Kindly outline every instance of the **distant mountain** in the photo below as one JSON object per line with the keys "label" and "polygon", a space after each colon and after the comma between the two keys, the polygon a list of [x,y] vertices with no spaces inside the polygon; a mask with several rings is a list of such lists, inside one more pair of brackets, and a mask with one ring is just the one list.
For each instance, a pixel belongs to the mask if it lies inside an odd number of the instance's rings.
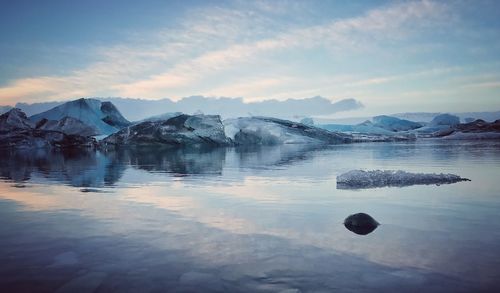
{"label": "distant mountain", "polygon": [[167,120],[173,117],[175,117],[183,114],[181,113],[183,112],[168,112],[170,113],[166,113],[149,117],[137,122],[154,122],[162,120]]}
{"label": "distant mountain", "polygon": [[[500,111],[494,111],[492,112],[469,112],[449,113],[455,116],[459,117],[461,122],[464,123],[471,122],[480,119],[485,121],[492,122],[500,118]],[[389,116],[414,122],[421,123],[428,123],[432,120],[437,116],[443,114],[439,112],[409,112],[405,113],[399,113],[387,115]],[[367,120],[371,120],[375,117],[365,116],[358,117],[332,118],[315,118],[314,120],[316,124],[324,125],[328,124],[345,125],[355,125],[363,122]]]}
{"label": "distant mountain", "polygon": [[[192,96],[176,101],[167,98],[158,100],[153,100],[113,97],[101,98],[97,97],[92,99],[96,99],[113,103],[126,118],[131,121],[140,121],[150,117],[175,112],[180,112],[190,114],[198,113],[219,114],[224,118],[228,118],[244,116],[270,116],[284,118],[292,118],[295,116],[305,116],[328,115],[339,112],[359,109],[363,107],[361,103],[354,99],[345,99],[334,102],[328,99],[319,96],[310,98],[300,99],[291,99],[280,101],[272,99],[259,102],[246,102],[241,98],[229,98],[227,97],[217,98],[198,96]],[[22,110],[30,116],[44,112],[63,104],[65,102],[48,102],[32,104],[17,103],[16,107]]]}
{"label": "distant mountain", "polygon": [[371,121],[368,120],[362,123],[354,125],[334,124],[323,124],[317,126],[319,127],[331,131],[354,133],[374,134],[379,135],[395,135],[394,132],[386,129],[375,126]]}
{"label": "distant mountain", "polygon": [[44,112],[58,106],[65,103],[64,102],[60,101],[56,102],[47,102],[35,103],[31,104],[19,102],[20,103],[16,103],[15,108],[21,109],[24,113],[25,112],[28,117],[37,114]]}
{"label": "distant mountain", "polygon": [[129,125],[131,123],[126,120],[112,103],[108,102],[101,102],[100,100],[92,99],[82,99],[84,98],[65,103],[42,113],[31,116],[29,119],[35,123],[39,123],[43,119],[59,121],[66,117],[77,119],[87,125],[97,130],[97,134],[109,134],[117,132],[122,128]]}
{"label": "distant mountain", "polygon": [[354,99],[346,99],[334,102],[320,96],[303,99],[291,99],[280,101],[272,99],[259,102],[245,102],[240,98],[214,98],[199,96],[186,97],[176,102],[169,99],[153,100],[114,98],[103,98],[102,101],[109,101],[116,105],[126,118],[132,121],[138,121],[152,116],[159,115],[170,112],[181,112],[189,114],[201,113],[210,114],[216,114],[220,115],[224,118],[231,118],[243,116],[270,116],[284,118],[291,118],[297,115],[305,116],[326,115],[362,108],[363,106],[360,102]]}
{"label": "distant mountain", "polygon": [[[491,112],[471,112],[449,113],[456,116],[460,118],[461,122],[465,122],[472,121],[479,119],[490,122],[500,119],[500,111],[495,111]],[[402,113],[392,114],[391,116],[416,122],[429,122],[437,116],[444,113],[435,112],[437,113],[417,112],[411,113]]]}

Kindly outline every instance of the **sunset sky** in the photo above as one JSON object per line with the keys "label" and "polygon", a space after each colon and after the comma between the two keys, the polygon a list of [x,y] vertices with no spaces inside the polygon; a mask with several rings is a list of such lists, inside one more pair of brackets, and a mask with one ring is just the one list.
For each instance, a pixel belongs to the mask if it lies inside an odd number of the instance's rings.
{"label": "sunset sky", "polygon": [[500,111],[500,1],[223,1],[55,1],[0,1],[0,105],[13,105],[17,102],[38,102],[68,100],[87,96],[100,97],[117,96],[149,99],[170,98],[174,100],[191,95],[242,97],[247,101],[270,99],[305,98],[319,95],[334,100],[354,98],[364,103],[363,114],[412,111]]}

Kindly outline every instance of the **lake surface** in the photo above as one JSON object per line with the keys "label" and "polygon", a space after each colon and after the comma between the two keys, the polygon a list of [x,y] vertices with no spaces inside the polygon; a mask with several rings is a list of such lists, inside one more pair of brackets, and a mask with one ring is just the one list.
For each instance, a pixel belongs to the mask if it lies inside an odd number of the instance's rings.
{"label": "lake surface", "polygon": [[[72,292],[85,291],[145,292],[156,291],[191,292],[332,292],[458,292],[499,291],[500,278],[500,142],[445,142],[424,141],[413,143],[371,143],[315,148],[303,146],[286,146],[243,149],[181,150],[142,149],[117,152],[0,152],[0,291]],[[449,185],[426,185],[358,190],[341,190],[336,188],[336,176],[353,169],[400,169],[413,172],[453,173],[473,180]],[[358,235],[343,227],[345,217],[363,211],[382,224],[369,235]]]}

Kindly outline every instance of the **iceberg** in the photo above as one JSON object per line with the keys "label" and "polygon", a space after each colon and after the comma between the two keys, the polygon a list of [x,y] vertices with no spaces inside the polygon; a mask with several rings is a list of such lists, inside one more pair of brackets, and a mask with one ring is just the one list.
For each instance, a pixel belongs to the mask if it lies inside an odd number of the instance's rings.
{"label": "iceberg", "polygon": [[39,129],[27,118],[26,114],[19,109],[14,108],[0,116],[0,148],[22,148],[26,149],[43,148],[52,148],[81,147],[93,147],[95,144],[95,140],[91,137],[78,134],[67,134],[60,131],[48,129]]}
{"label": "iceberg", "polygon": [[420,137],[432,137],[436,135],[436,133],[451,131],[455,127],[461,123],[459,117],[449,114],[441,114],[436,116],[435,116],[429,124],[423,127],[413,130],[416,135]]}
{"label": "iceberg", "polygon": [[54,120],[49,120],[44,118],[37,123],[36,129],[45,130],[58,131],[70,135],[93,136],[97,135],[98,131],[93,127],[89,126],[85,124],[79,120],[71,117],[67,117],[67,116],[58,121]]}
{"label": "iceberg", "polygon": [[455,125],[454,127],[441,131],[434,133],[433,137],[452,140],[471,140],[494,139],[500,139],[500,119],[490,123],[483,120],[479,119],[472,122],[461,124]]}
{"label": "iceberg", "polygon": [[106,146],[130,146],[147,145],[170,146],[176,147],[179,146],[196,146],[200,145],[213,146],[222,146],[229,145],[230,141],[225,137],[224,128],[219,115],[189,115],[183,114],[166,120],[152,121],[147,121],[127,127],[107,137],[101,141],[101,145]]}
{"label": "iceberg", "polygon": [[[355,125],[327,124],[318,126],[322,128],[331,131],[337,131],[348,134],[352,135],[355,142],[378,142],[401,141],[405,141],[414,140],[417,138],[414,134],[407,131],[401,131],[387,130],[390,129],[401,129],[404,127],[395,125],[392,128],[388,126],[385,128],[381,127],[380,124],[375,124],[368,120],[362,123]],[[388,116],[384,116],[384,117],[392,118]],[[419,128],[422,125],[418,124]],[[399,121],[405,121],[404,119]],[[408,121],[412,123],[414,122]]]}
{"label": "iceberg", "polygon": [[373,117],[373,122],[375,127],[377,127],[391,131],[395,132],[402,131],[406,131],[416,129],[422,127],[422,124],[415,122],[390,116],[382,115],[381,116],[377,116]]}
{"label": "iceberg", "polygon": [[14,108],[5,113],[0,115],[0,131],[7,132],[17,130],[28,130],[34,128],[34,124],[29,121],[25,113],[19,109]]}
{"label": "iceberg", "polygon": [[292,144],[333,144],[354,142],[351,135],[334,132],[312,126],[286,120],[268,117],[256,117],[242,117],[234,119],[226,119],[224,122],[224,130],[227,137],[236,145],[269,145]]}
{"label": "iceberg", "polygon": [[141,120],[135,123],[148,122],[155,122],[169,119],[183,114],[182,112],[169,112],[163,114],[152,116],[148,118]]}
{"label": "iceberg", "polygon": [[318,127],[331,131],[335,131],[349,133],[354,133],[372,135],[383,135],[390,136],[396,134],[393,132],[376,126],[370,121],[368,120],[360,124],[352,125],[334,124],[330,124],[318,125]]}
{"label": "iceberg", "polygon": [[480,133],[460,132],[455,132],[451,134],[446,136],[441,137],[441,139],[446,140],[499,140],[500,138],[500,132],[486,132]]}
{"label": "iceberg", "polygon": [[29,118],[32,122],[37,123],[44,119],[60,121],[66,117],[70,117],[79,120],[84,124],[95,129],[98,135],[101,134],[112,134],[129,125],[130,125],[130,122],[124,118],[115,106],[110,102],[101,102],[100,100],[92,99],[81,99],[71,101],[63,104],[44,112],[34,115]]}
{"label": "iceberg", "polygon": [[469,181],[471,180],[453,174],[419,173],[412,173],[400,170],[375,170],[371,171],[357,170],[353,170],[337,176],[337,189],[362,189],[392,186],[397,187],[401,187],[415,185],[450,184],[462,181]]}
{"label": "iceberg", "polygon": [[454,115],[448,114],[441,114],[433,118],[429,124],[431,126],[454,126],[460,124],[460,118]]}

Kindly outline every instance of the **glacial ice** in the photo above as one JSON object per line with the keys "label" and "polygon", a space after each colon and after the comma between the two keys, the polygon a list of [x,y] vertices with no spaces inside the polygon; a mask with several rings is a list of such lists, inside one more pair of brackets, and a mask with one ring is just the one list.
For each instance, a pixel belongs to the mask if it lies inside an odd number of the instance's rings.
{"label": "glacial ice", "polygon": [[139,123],[125,128],[101,140],[102,145],[114,146],[127,145],[152,145],[175,146],[199,146],[203,145],[210,146],[224,146],[230,144],[224,133],[224,127],[218,115],[189,115],[184,114],[165,120],[150,122],[148,121]]}
{"label": "glacial ice", "polygon": [[116,132],[124,127],[129,125],[130,123],[123,117],[115,106],[109,102],[101,102],[100,100],[92,99],[81,99],[67,102],[49,110],[32,116],[29,118],[32,122],[37,123],[43,119],[58,121],[66,117],[70,117],[79,120],[84,124],[94,128],[97,130],[98,134],[111,134]]}
{"label": "glacial ice", "polygon": [[351,135],[327,131],[323,129],[312,126],[286,120],[268,117],[261,117],[255,116],[253,117],[243,117],[232,119],[228,119],[224,120],[224,131],[226,136],[236,145],[268,145],[291,144],[332,144],[353,142]]}
{"label": "glacial ice", "polygon": [[58,121],[54,120],[43,119],[38,122],[36,126],[37,129],[45,130],[58,131],[70,135],[93,136],[97,134],[98,132],[96,128],[85,124],[79,120],[72,117],[65,116],[65,117]]}
{"label": "glacial ice", "polygon": [[8,112],[0,115],[0,147],[25,149],[61,147],[90,147],[95,144],[95,140],[89,137],[83,136],[79,134],[73,134],[69,135],[63,132],[50,129],[36,128],[34,124],[27,118],[26,114],[17,108],[13,108]]}
{"label": "glacial ice", "polygon": [[419,173],[412,173],[400,170],[375,170],[371,171],[357,170],[353,170],[337,176],[337,189],[362,189],[392,186],[401,187],[414,185],[449,184],[464,181],[469,181],[471,180],[453,174]]}
{"label": "glacial ice", "polygon": [[433,118],[431,122],[428,124],[431,126],[454,126],[459,124],[460,122],[460,118],[454,115],[448,114],[440,114]]}
{"label": "glacial ice", "polygon": [[467,132],[455,132],[449,135],[445,136],[444,136],[440,139],[451,140],[494,140],[500,139],[500,132],[485,132],[481,133]]}
{"label": "glacial ice", "polygon": [[379,115],[381,116],[376,116],[372,118],[374,126],[391,131],[395,132],[402,131],[406,131],[416,129],[423,126],[419,123],[415,122],[385,115]]}

